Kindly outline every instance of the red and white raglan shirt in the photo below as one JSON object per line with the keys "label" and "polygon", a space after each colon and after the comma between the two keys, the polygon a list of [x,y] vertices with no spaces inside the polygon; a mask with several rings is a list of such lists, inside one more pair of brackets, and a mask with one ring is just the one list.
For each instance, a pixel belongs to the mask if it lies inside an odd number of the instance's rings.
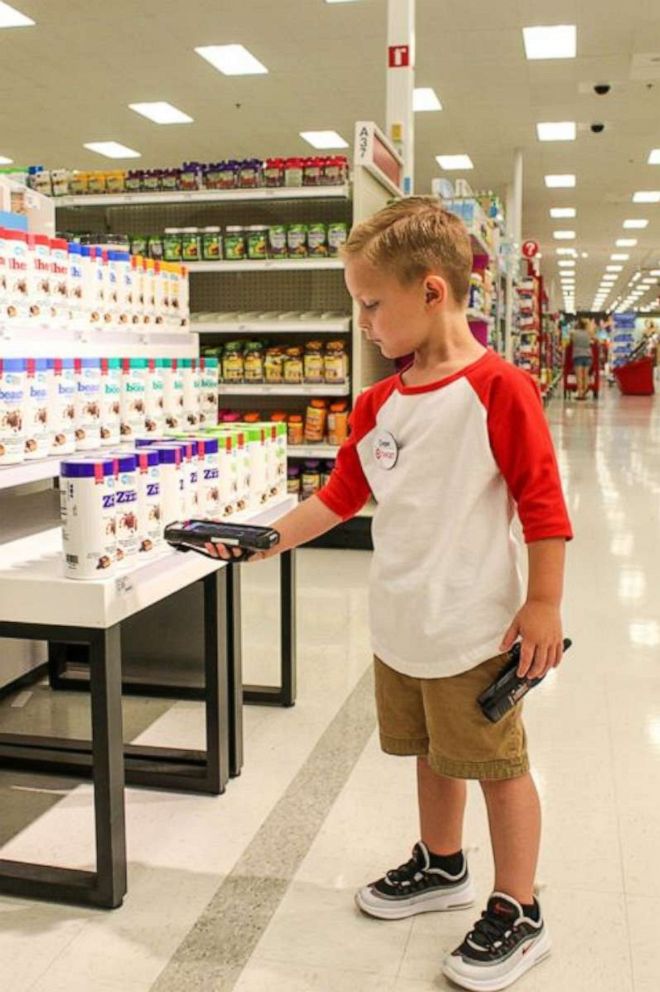
{"label": "red and white raglan shirt", "polygon": [[359,396],[352,415],[350,436],[338,453],[335,469],[319,496],[326,506],[345,520],[355,515],[372,495],[377,503],[372,529],[374,548],[370,589],[370,616],[373,652],[398,672],[421,678],[447,677],[463,672],[498,654],[502,638],[524,599],[520,563],[521,543],[514,523],[517,510],[527,544],[544,539],[572,537],[553,445],[536,384],[529,376],[490,351],[461,371],[430,385],[406,387],[399,374],[383,380]]}

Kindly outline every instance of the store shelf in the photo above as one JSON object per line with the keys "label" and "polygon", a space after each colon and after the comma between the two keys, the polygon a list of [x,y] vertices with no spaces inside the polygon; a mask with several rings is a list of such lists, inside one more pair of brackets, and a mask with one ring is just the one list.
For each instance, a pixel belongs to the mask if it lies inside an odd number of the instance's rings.
{"label": "store shelf", "polygon": [[11,327],[0,327],[0,358],[28,357],[32,358],[47,357],[71,358],[94,357],[122,358],[127,357],[193,358],[199,354],[199,339],[196,333],[183,330],[165,330],[155,331],[104,329],[82,331],[74,329],[60,330],[35,329],[29,326]]}
{"label": "store shelf", "polygon": [[310,333],[350,333],[350,317],[321,319],[289,318],[284,314],[276,319],[223,320],[211,321],[191,321],[191,329],[200,335],[209,334],[232,333],[271,334]]}
{"label": "store shelf", "polygon": [[228,273],[266,271],[299,271],[322,270],[343,270],[343,261],[338,258],[301,258],[299,259],[280,259],[188,262],[187,267],[190,274],[203,273]]}
{"label": "store shelf", "polygon": [[220,383],[219,392],[220,397],[231,396],[299,396],[303,398],[309,396],[345,396],[350,395],[350,382],[335,384],[268,384],[246,383],[242,384]]}
{"label": "store shelf", "polygon": [[280,200],[337,199],[348,199],[350,195],[350,185],[344,184],[337,186],[330,186],[291,188],[270,188],[223,190],[209,190],[80,195],[54,198],[55,208],[129,206],[227,202],[234,203]]}
{"label": "store shelf", "polygon": [[305,445],[288,445],[287,454],[288,458],[300,458],[311,459],[316,458],[329,460],[336,458],[339,448],[333,445],[319,444],[309,444]]}

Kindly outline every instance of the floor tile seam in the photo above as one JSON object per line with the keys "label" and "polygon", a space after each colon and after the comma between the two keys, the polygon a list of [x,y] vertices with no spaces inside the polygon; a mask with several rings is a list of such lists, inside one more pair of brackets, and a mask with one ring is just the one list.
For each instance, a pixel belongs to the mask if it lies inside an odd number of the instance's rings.
{"label": "floor tile seam", "polygon": [[[219,980],[213,987],[215,992],[229,992],[234,988],[286,894],[298,870],[368,742],[375,726],[371,667],[367,666],[333,718],[325,728],[302,766],[256,832],[228,875],[182,941],[153,985],[150,992],[162,992],[185,985],[187,992],[203,991],[204,986],[192,983],[190,974],[185,975],[186,968],[197,967],[194,952],[195,944],[213,928],[214,912],[232,888],[237,886],[249,897],[250,885],[266,894],[263,916],[255,933],[247,933],[247,943],[237,951],[233,947],[233,959],[219,961]],[[298,850],[291,855],[292,862],[285,883],[272,884],[273,880],[255,878],[250,866],[259,860],[258,854],[262,844],[267,853],[272,840],[268,835],[273,825],[286,820],[286,810],[293,797],[300,797],[306,781],[318,779],[324,766],[337,750],[345,752],[347,743],[352,749],[352,760],[349,768],[341,772],[341,781],[334,783],[330,774],[331,793],[325,800],[324,815],[315,817],[316,822],[309,826],[311,819],[307,812],[292,808],[293,821],[304,829],[297,842]],[[232,922],[236,923],[240,914],[238,907],[233,906]],[[217,930],[216,944],[224,944]],[[171,978],[179,984],[169,985]],[[297,844],[289,836],[289,844]],[[244,912],[249,908],[246,903],[242,908]]]}
{"label": "floor tile seam", "polygon": [[33,982],[28,986],[25,992],[32,992],[51,969],[87,927],[91,921],[90,919],[85,919],[70,938],[55,954]]}
{"label": "floor tile seam", "polygon": [[[623,890],[623,906],[627,940],[629,974],[634,987],[635,979],[635,970],[629,910],[627,902],[628,886],[625,869],[624,855],[620,811],[620,791],[617,781],[617,777],[613,773],[612,780],[615,803],[615,825],[619,857],[619,865]],[[614,768],[615,748],[612,719],[613,712],[610,688],[606,681],[605,694],[608,717],[608,735],[610,755],[610,768]]]}

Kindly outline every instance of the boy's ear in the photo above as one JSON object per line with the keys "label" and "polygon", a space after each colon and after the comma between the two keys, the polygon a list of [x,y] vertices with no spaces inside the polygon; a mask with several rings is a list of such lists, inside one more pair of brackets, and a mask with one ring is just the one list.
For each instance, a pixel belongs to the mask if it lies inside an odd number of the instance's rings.
{"label": "boy's ear", "polygon": [[426,305],[441,302],[446,298],[446,288],[443,280],[436,276],[428,276],[424,283],[425,299]]}

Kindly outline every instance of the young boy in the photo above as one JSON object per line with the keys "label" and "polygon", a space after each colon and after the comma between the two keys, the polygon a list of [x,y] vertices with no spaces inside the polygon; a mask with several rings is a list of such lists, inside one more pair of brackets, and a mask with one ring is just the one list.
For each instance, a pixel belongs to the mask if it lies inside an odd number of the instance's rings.
{"label": "young boy", "polygon": [[[529,769],[519,705],[495,725],[485,720],[475,700],[504,667],[503,653],[521,638],[520,675],[538,678],[561,662],[562,652],[561,600],[566,540],[572,537],[551,440],[536,387],[527,375],[481,346],[472,335],[465,315],[472,265],[471,241],[462,223],[431,197],[411,197],[392,204],[353,230],[345,250],[346,284],[359,306],[361,331],[390,359],[415,355],[405,371],[379,382],[359,396],[352,416],[350,437],[340,451],[328,486],[280,521],[281,551],[300,545],[356,514],[372,494],[375,500],[370,608],[380,740],[386,753],[416,756],[421,837],[409,861],[356,893],[361,911],[385,920],[470,906],[475,898],[461,841],[467,779],[479,779],[486,800],[495,865],[495,890],[479,920],[443,966],[444,974],[465,989],[499,990],[510,985],[549,952],[550,941],[533,888],[540,838],[540,804]],[[530,557],[527,595],[523,602],[517,540],[511,526],[516,506]]]}

